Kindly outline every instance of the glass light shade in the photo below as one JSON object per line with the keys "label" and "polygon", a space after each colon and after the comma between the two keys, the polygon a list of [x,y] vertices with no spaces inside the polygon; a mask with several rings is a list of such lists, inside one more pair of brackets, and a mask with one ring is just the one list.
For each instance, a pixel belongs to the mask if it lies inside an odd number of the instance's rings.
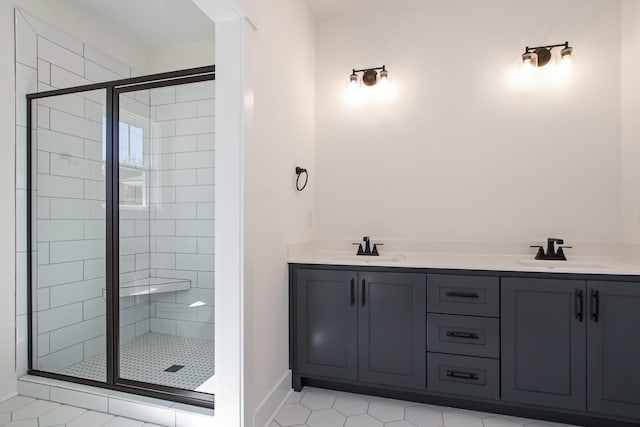
{"label": "glass light shade", "polygon": [[364,98],[363,89],[360,83],[360,81],[357,75],[353,74],[350,78],[346,90],[346,100],[349,105],[354,106],[359,106],[364,102]]}
{"label": "glass light shade", "polygon": [[533,67],[537,66],[538,58],[537,54],[534,52],[525,52],[522,56],[522,61],[523,65],[529,67]]}
{"label": "glass light shade", "polygon": [[569,47],[566,47],[562,49],[561,54],[561,60],[563,68],[571,68],[573,59],[572,61],[573,48]]}
{"label": "glass light shade", "polygon": [[566,59],[570,60],[573,53],[573,48],[571,47],[566,47],[562,49],[561,53],[561,57],[563,61]]}
{"label": "glass light shade", "polygon": [[574,48],[568,47],[561,50],[561,69],[565,76],[570,75],[573,68],[573,59],[572,54]]}
{"label": "glass light shade", "polygon": [[379,81],[376,88],[377,93],[377,97],[378,97],[380,101],[390,101],[394,96],[394,89],[391,82],[388,71],[384,70],[380,72]]}

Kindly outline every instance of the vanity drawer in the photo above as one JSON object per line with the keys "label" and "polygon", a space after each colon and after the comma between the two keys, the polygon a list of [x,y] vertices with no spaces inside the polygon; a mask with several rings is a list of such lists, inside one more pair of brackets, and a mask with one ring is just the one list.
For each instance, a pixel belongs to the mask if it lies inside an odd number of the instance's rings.
{"label": "vanity drawer", "polygon": [[450,314],[457,314],[475,316],[499,317],[499,277],[492,277],[449,275],[427,275],[427,312]]}
{"label": "vanity drawer", "polygon": [[453,315],[427,314],[427,351],[432,352],[444,353],[493,358],[499,358],[500,351],[499,346],[500,340],[499,319]]}
{"label": "vanity drawer", "polygon": [[492,399],[499,399],[499,361],[495,359],[490,359],[431,353],[427,353],[427,387],[430,391]]}

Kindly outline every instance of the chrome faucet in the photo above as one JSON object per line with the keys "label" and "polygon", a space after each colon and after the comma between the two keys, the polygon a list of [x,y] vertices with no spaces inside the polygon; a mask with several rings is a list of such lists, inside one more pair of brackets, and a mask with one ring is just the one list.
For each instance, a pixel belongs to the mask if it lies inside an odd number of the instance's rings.
{"label": "chrome faucet", "polygon": [[571,246],[559,246],[556,251],[555,244],[564,245],[564,240],[556,238],[547,238],[547,248],[545,253],[543,246],[535,245],[529,246],[532,248],[539,248],[535,257],[536,260],[547,260],[566,261],[567,259],[563,249],[572,248]]}
{"label": "chrome faucet", "polygon": [[379,256],[378,247],[385,244],[380,243],[374,244],[372,249],[371,246],[370,237],[366,236],[362,238],[365,245],[363,249],[362,243],[353,243],[353,245],[358,245],[358,249],[357,254],[359,256]]}

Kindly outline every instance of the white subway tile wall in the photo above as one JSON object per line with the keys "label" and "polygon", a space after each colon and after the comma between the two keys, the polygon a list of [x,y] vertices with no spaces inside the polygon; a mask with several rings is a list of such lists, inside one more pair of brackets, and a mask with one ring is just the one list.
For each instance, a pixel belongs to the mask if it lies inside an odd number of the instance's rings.
{"label": "white subway tile wall", "polygon": [[214,83],[210,81],[166,88],[152,89],[150,97],[152,124],[150,190],[150,235],[151,249],[150,264],[153,276],[191,279],[192,290],[171,293],[151,295],[151,332],[175,334],[195,338],[213,339],[213,272],[214,268],[213,237],[214,222],[213,213],[214,191],[213,171],[214,165],[214,144],[198,144],[199,140],[214,141],[213,122]]}
{"label": "white subway tile wall", "polygon": [[[212,81],[123,94],[121,98],[121,145],[120,284],[151,277],[167,277],[191,280],[191,290],[120,298],[121,344],[151,332],[161,333],[213,340],[214,198],[214,85]],[[94,92],[45,98],[34,102],[33,176],[34,192],[34,316],[33,321],[34,368],[58,372],[106,350],[105,287],[105,91]],[[130,77],[140,75],[131,68],[16,8],[16,234],[18,375],[25,374],[27,365],[26,308],[26,93]],[[142,141],[142,149],[130,141]]]}
{"label": "white subway tile wall", "polygon": [[[34,254],[37,261],[36,287],[48,291],[35,294],[34,347],[36,357],[34,368],[58,372],[106,348],[106,324],[103,293],[105,286],[105,200],[104,196],[105,178],[104,160],[85,157],[85,141],[103,145],[102,134],[105,105],[92,100],[98,94],[105,100],[105,90],[90,94],[66,95],[34,101],[35,112],[34,165],[38,173],[35,180],[36,194],[36,206],[43,204],[47,209],[37,209],[39,213],[33,228],[33,239],[38,249]],[[38,37],[38,67],[44,67],[46,75],[53,61],[71,71],[80,72],[84,70],[83,57],[42,37]]]}
{"label": "white subway tile wall", "polygon": [[[34,367],[45,370],[59,371],[105,349],[105,302],[102,291],[105,287],[104,184],[103,134],[105,91],[95,91],[80,95],[68,95],[40,100],[34,103],[34,186],[37,190],[34,206],[36,220],[33,227],[35,248],[34,295]],[[66,87],[98,81],[107,75],[112,79],[131,77],[131,68],[97,52],[74,38],[51,27],[30,14],[15,9],[16,43],[16,120],[17,228],[16,232],[18,297],[26,290],[26,180],[26,93]],[[17,321],[19,334],[17,341],[18,374],[25,374],[27,365],[26,296],[18,299]]]}

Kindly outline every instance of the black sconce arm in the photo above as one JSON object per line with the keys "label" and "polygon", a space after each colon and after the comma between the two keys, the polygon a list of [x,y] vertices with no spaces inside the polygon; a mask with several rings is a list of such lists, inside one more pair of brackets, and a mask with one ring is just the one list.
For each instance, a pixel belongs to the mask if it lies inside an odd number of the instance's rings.
{"label": "black sconce arm", "polygon": [[534,52],[539,49],[551,49],[559,47],[568,48],[569,46],[569,42],[567,41],[566,43],[560,44],[542,46],[532,47],[527,46],[525,49],[525,53],[530,53]]}
{"label": "black sconce arm", "polygon": [[378,71],[376,70],[386,71],[386,66],[384,65],[380,67],[369,68],[361,69],[353,69],[353,74],[369,71]]}

